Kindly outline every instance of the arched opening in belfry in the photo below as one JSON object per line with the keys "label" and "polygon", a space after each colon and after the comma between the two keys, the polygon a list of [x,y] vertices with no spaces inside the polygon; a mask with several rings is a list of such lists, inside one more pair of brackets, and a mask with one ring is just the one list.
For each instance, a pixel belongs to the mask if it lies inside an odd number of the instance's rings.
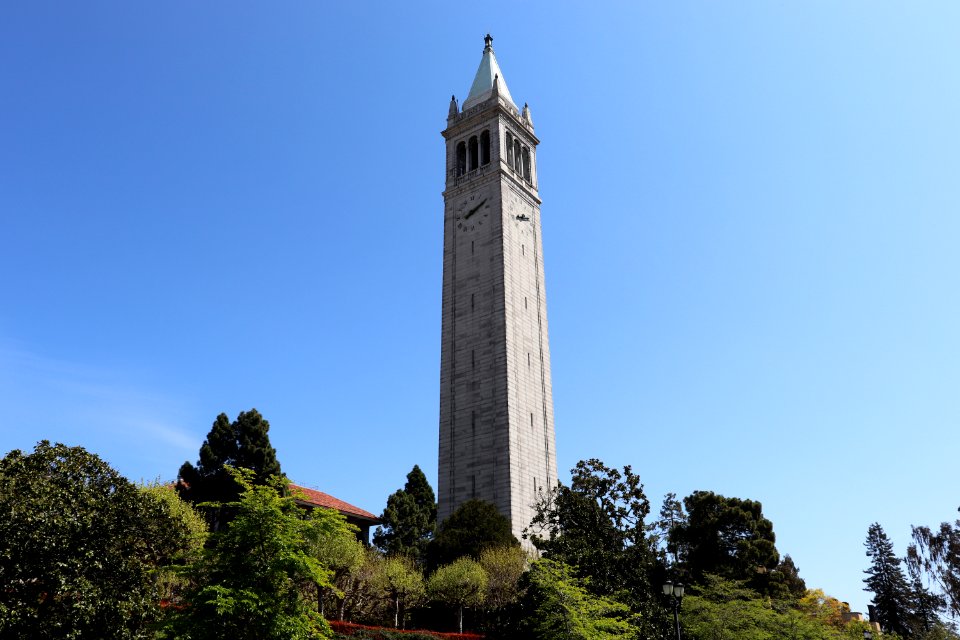
{"label": "arched opening in belfry", "polygon": [[522,158],[521,145],[519,140],[514,140],[514,151],[513,166],[514,170],[520,173],[522,172],[521,161],[522,163],[521,156]]}
{"label": "arched opening in belfry", "polygon": [[480,165],[487,165],[490,161],[490,135],[488,130],[484,130],[480,136]]}
{"label": "arched opening in belfry", "polygon": [[531,181],[531,172],[530,153],[528,147],[523,148],[522,156],[523,176],[526,181],[529,182]]}
{"label": "arched opening in belfry", "polygon": [[479,163],[478,156],[478,141],[476,136],[472,136],[469,140],[468,145],[469,171],[472,171],[477,168]]}
{"label": "arched opening in belfry", "polygon": [[513,137],[511,133],[507,132],[506,135],[506,152],[507,150],[506,158],[508,166],[513,166]]}
{"label": "arched opening in belfry", "polygon": [[466,144],[462,141],[457,144],[456,151],[456,176],[463,176],[466,172],[466,163],[467,161]]}

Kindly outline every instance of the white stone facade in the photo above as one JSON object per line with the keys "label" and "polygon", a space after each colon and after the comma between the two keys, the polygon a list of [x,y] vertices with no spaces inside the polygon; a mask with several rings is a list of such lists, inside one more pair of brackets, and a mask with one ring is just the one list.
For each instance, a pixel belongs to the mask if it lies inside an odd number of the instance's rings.
{"label": "white stone facade", "polygon": [[[555,485],[557,478],[541,226],[536,167],[536,137],[526,108],[522,115],[504,95],[505,83],[495,78],[490,96],[461,113],[452,102],[445,136],[447,153],[445,201],[438,497],[441,522],[465,501],[475,497],[491,502],[510,519],[517,538],[530,523],[538,490]],[[496,66],[489,40],[484,55]]]}

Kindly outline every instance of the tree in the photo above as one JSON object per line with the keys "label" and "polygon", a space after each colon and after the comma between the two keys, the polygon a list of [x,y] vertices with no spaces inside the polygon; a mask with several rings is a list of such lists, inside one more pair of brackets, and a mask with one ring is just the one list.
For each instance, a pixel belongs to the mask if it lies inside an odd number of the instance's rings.
{"label": "tree", "polygon": [[686,523],[673,529],[670,539],[681,549],[680,555],[685,558],[685,570],[693,581],[702,581],[706,574],[713,574],[736,580],[745,580],[754,588],[766,592],[770,573],[779,565],[779,554],[776,548],[772,522],[763,516],[761,502],[746,499],[730,498],[707,491],[697,491],[683,499],[688,516]]}
{"label": "tree", "polygon": [[660,601],[660,585],[664,575],[664,568],[658,560],[655,537],[648,536],[645,519],[649,514],[650,506],[638,476],[626,465],[622,471],[607,467],[598,459],[579,461],[573,470],[570,487],[559,485],[539,502],[531,528],[526,534],[544,557],[570,566],[592,594],[602,596],[616,596],[626,603],[639,618],[643,634],[654,638],[658,628],[666,625],[665,611]]}
{"label": "tree", "polygon": [[532,624],[534,637],[544,640],[612,640],[634,636],[636,629],[632,626],[629,607],[611,598],[592,594],[584,585],[585,581],[577,578],[571,568],[563,563],[544,558],[533,563],[530,572],[531,589],[536,603]]}
{"label": "tree", "polygon": [[909,606],[910,590],[900,565],[901,560],[894,555],[892,545],[879,523],[873,523],[869,528],[865,545],[867,549],[866,554],[871,560],[871,567],[864,572],[869,576],[863,580],[866,585],[865,590],[873,593],[873,603],[875,607],[876,617],[883,630],[903,636],[909,635]]}
{"label": "tree", "polygon": [[140,638],[149,624],[157,618],[160,595],[155,569],[176,558],[196,541],[191,527],[173,513],[167,502],[139,489],[95,455],[83,449],[41,441],[30,455],[16,449],[0,460],[0,636],[7,638]]}
{"label": "tree", "polygon": [[420,467],[415,465],[408,475],[404,488],[400,489],[390,496],[381,518],[383,525],[374,532],[373,541],[376,546],[389,555],[408,555],[420,562],[424,560],[427,546],[436,528],[437,508],[435,495]]}
{"label": "tree", "polygon": [[394,556],[386,558],[383,568],[383,587],[393,606],[394,628],[405,628],[406,613],[409,608],[420,603],[425,595],[425,586],[423,575],[411,559],[406,556]]}
{"label": "tree", "polygon": [[[680,611],[684,637],[696,640],[768,640],[774,638],[781,640],[839,640],[847,637],[845,631],[827,624],[820,614],[819,608],[822,603],[816,594],[811,595],[811,611],[791,609],[779,610],[773,606],[768,598],[761,596],[743,581],[726,579],[716,575],[706,574],[700,583],[694,586],[692,592],[685,597]],[[862,630],[854,638],[863,639]],[[830,598],[829,603],[837,602]]]}
{"label": "tree", "polygon": [[520,594],[519,582],[527,567],[529,559],[527,553],[519,546],[507,546],[486,548],[480,553],[479,562],[488,577],[487,591],[485,598],[485,604],[488,609],[495,610],[508,606],[517,600]]}
{"label": "tree", "polygon": [[344,619],[347,599],[344,592],[350,587],[355,575],[359,571],[366,559],[366,549],[351,531],[340,531],[322,535],[311,543],[311,554],[318,559],[321,564],[331,572],[330,581],[331,587],[316,590],[320,614],[325,614],[324,597],[329,594],[338,600],[337,614],[340,620]]}
{"label": "tree", "polygon": [[439,567],[429,578],[427,584],[428,591],[432,598],[455,608],[458,614],[458,623],[459,633],[463,633],[463,616],[464,608],[479,606],[483,601],[487,585],[487,576],[478,562],[468,557],[461,557],[453,562]]}
{"label": "tree", "polygon": [[446,564],[465,556],[477,560],[484,549],[505,546],[519,546],[519,541],[513,536],[509,520],[501,514],[493,504],[477,499],[464,502],[439,526],[436,537],[428,544],[428,563],[431,568]]}
{"label": "tree", "polygon": [[316,590],[330,587],[330,573],[311,552],[313,540],[334,530],[349,531],[342,514],[326,509],[303,510],[297,506],[293,497],[282,495],[289,482],[282,476],[269,479],[267,485],[256,485],[254,471],[228,468],[243,491],[234,505],[236,515],[223,531],[213,535],[203,558],[193,567],[194,587],[188,592],[183,610],[174,614],[169,628],[175,636],[199,640],[229,637],[238,640],[323,638],[330,633],[325,621],[302,595],[303,584],[312,584]]}
{"label": "tree", "polygon": [[[226,414],[222,413],[216,418],[199,452],[199,460],[195,466],[188,461],[181,466],[177,486],[183,498],[195,504],[219,502],[225,505],[237,501],[241,488],[226,467],[241,468],[253,471],[252,480],[254,484],[266,484],[270,478],[281,475],[280,465],[268,436],[269,424],[255,408],[242,413],[231,423]],[[216,531],[221,530],[231,516],[230,508],[208,509],[207,513],[212,529]]]}
{"label": "tree", "polygon": [[[160,591],[160,604],[169,603],[180,598],[182,590],[188,586],[188,582],[183,576],[184,569],[199,558],[209,533],[205,519],[191,504],[181,499],[173,485],[156,482],[139,488],[144,497],[154,503],[154,507],[162,513],[163,517],[149,520],[142,533],[147,539],[157,540],[174,532],[178,539],[174,547],[156,551],[151,563],[155,568],[155,575]],[[172,530],[169,522],[176,523]]]}
{"label": "tree", "polygon": [[806,583],[799,575],[799,571],[791,557],[788,553],[780,562],[776,568],[771,574],[768,583],[768,592],[771,597],[781,600],[796,601],[807,593]]}
{"label": "tree", "polygon": [[960,519],[953,524],[943,521],[937,530],[923,526],[911,528],[914,542],[908,549],[907,559],[909,564],[926,573],[938,587],[945,597],[950,612],[953,617],[960,617]]}

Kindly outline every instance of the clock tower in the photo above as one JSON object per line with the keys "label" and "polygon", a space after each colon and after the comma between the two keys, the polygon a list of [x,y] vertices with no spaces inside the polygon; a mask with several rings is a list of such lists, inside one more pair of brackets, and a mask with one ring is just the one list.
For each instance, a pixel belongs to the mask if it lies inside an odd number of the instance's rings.
{"label": "clock tower", "polygon": [[487,34],[481,61],[468,95],[461,108],[452,97],[445,131],[441,132],[446,142],[446,179],[444,197],[444,232],[438,500],[441,523],[463,502],[475,498],[491,502],[511,521],[513,533],[519,538],[532,519],[538,491],[557,482],[555,443],[536,154],[538,142],[528,106],[518,109],[508,89]]}

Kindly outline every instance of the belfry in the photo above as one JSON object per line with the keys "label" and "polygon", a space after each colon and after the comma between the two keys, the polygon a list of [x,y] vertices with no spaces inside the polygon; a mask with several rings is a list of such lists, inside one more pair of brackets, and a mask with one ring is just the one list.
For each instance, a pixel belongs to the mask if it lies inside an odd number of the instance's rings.
{"label": "belfry", "polygon": [[554,486],[557,480],[554,425],[536,153],[538,143],[529,107],[517,108],[494,54],[491,37],[487,34],[480,64],[462,108],[452,97],[445,131],[446,153],[440,395],[438,517],[442,523],[462,502],[475,498],[491,502],[511,521],[513,533],[519,538],[533,516],[533,505],[540,490]]}

